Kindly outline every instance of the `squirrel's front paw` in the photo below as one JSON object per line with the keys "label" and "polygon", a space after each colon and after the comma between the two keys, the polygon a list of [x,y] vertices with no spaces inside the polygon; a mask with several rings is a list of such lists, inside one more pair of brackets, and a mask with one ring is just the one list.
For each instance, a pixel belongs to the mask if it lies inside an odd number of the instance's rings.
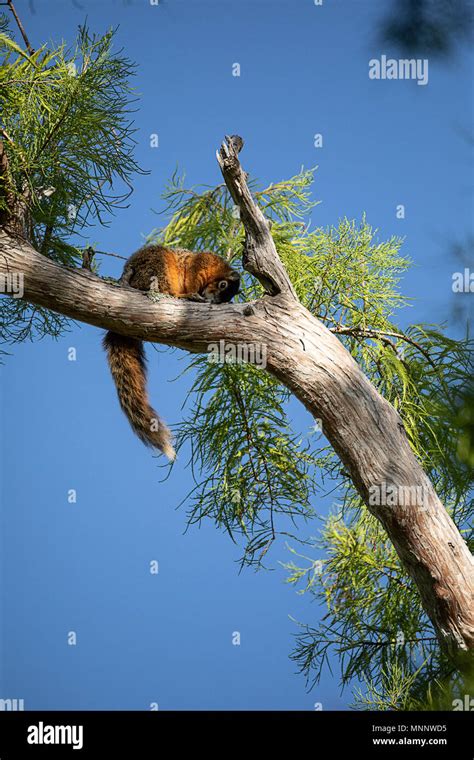
{"label": "squirrel's front paw", "polygon": [[198,302],[206,302],[206,299],[200,294],[196,292],[197,293],[190,294],[186,296],[186,300],[188,300]]}

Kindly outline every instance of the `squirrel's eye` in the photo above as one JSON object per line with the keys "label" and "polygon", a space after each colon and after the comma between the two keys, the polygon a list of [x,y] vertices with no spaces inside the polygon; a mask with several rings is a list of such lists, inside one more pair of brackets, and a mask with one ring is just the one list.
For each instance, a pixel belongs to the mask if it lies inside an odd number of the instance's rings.
{"label": "squirrel's eye", "polygon": [[218,285],[219,290],[224,290],[226,289],[228,285],[227,280],[223,280],[219,282]]}

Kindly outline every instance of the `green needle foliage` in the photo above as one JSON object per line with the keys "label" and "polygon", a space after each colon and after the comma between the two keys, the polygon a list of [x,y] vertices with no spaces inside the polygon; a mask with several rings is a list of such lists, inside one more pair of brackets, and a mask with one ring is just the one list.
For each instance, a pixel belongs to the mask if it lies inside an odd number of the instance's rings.
{"label": "green needle foliage", "polygon": [[189,364],[196,376],[189,395],[190,408],[184,421],[178,427],[178,448],[189,442],[196,486],[186,500],[189,506],[189,523],[193,524],[209,517],[232,536],[241,535],[247,539],[242,564],[261,563],[276,535],[275,520],[283,516],[285,525],[294,524],[297,516],[307,518],[313,515],[310,500],[316,485],[313,475],[316,468],[324,464],[325,456],[312,454],[308,441],[304,444],[292,433],[285,409],[286,392],[267,374],[251,365],[225,364],[210,364],[206,357],[199,357]]}
{"label": "green needle foliage", "polygon": [[314,545],[323,558],[316,560],[290,549],[296,559],[285,564],[289,583],[303,585],[299,593],[308,593],[327,611],[317,627],[300,623],[292,658],[311,686],[318,682],[325,667],[329,666],[333,656],[340,662],[342,685],[354,684],[354,706],[359,708],[401,710],[452,709],[454,699],[470,694],[474,685],[460,675],[439,648],[430,622],[423,610],[417,590],[401,566],[397,555],[378,522],[366,510],[348,485],[343,508],[336,509],[324,522],[324,527]]}
{"label": "green needle foliage", "polygon": [[[64,44],[54,48],[43,46],[31,56],[16,42],[3,23],[0,29],[0,137],[7,155],[9,170],[0,187],[0,211],[6,208],[8,195],[27,202],[27,235],[38,251],[58,262],[77,266],[80,259],[80,240],[89,225],[108,222],[112,213],[122,207],[131,190],[130,179],[139,169],[133,156],[132,89],[129,81],[135,67],[124,55],[112,52],[113,30],[100,37],[91,36],[86,28],[80,28],[76,45],[69,49]],[[25,304],[18,299],[2,299],[2,321],[4,337],[10,341],[38,335],[59,335],[68,323],[64,318]]]}
{"label": "green needle foliage", "polygon": [[[437,646],[431,625],[421,607],[418,592],[407,576],[383,530],[361,503],[339,461],[322,436],[302,434],[291,427],[288,390],[257,366],[227,361],[216,364],[206,356],[190,359],[187,370],[192,377],[184,420],[177,428],[178,448],[190,454],[194,486],[187,500],[189,525],[209,518],[243,547],[242,564],[260,566],[277,536],[292,536],[303,520],[319,515],[323,526],[318,539],[310,541],[320,560],[292,551],[296,560],[286,564],[289,582],[302,585],[325,613],[317,626],[301,625],[292,657],[311,685],[336,655],[343,684],[354,686],[356,706],[383,709],[428,709],[451,705],[453,694],[473,693],[474,685],[463,682]],[[265,215],[271,220],[275,243],[301,302],[340,337],[377,389],[398,408],[412,446],[469,545],[474,545],[472,530],[473,399],[471,342],[451,340],[439,326],[414,325],[402,333],[396,322],[398,311],[407,304],[398,286],[410,263],[401,253],[401,239],[382,240],[364,217],[358,222],[346,219],[327,229],[311,227],[313,170],[302,170],[295,176],[262,188],[255,182],[250,187]],[[56,261],[76,267],[80,261],[80,239],[90,224],[107,223],[115,209],[122,208],[131,189],[131,178],[139,169],[133,157],[131,61],[112,50],[113,31],[97,39],[81,28],[75,48],[45,46],[30,56],[13,38],[4,19],[0,19],[0,137],[8,157],[8,171],[0,186],[0,213],[5,210],[7,196],[26,201],[28,235],[39,251]],[[165,190],[167,224],[151,233],[149,241],[218,252],[236,265],[241,257],[245,233],[226,187],[188,188],[176,173]],[[44,335],[58,336],[69,326],[66,319],[7,296],[1,300],[3,337],[9,342]],[[241,300],[262,296],[260,284],[244,273]],[[336,490],[339,496],[328,517],[320,517],[324,500]]]}

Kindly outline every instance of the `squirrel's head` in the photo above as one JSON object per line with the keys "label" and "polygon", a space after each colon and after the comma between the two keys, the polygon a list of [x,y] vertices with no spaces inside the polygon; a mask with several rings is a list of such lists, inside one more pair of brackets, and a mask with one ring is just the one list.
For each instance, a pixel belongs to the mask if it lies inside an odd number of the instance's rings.
{"label": "squirrel's head", "polygon": [[239,292],[240,284],[240,276],[237,271],[232,269],[223,277],[214,279],[210,282],[202,289],[201,294],[207,301],[216,304],[227,302],[230,302],[235,295]]}

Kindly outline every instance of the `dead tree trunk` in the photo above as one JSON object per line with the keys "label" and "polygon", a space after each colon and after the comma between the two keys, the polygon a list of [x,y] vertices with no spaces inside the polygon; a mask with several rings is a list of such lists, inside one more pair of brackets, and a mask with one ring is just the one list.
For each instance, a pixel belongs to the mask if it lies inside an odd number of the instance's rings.
{"label": "dead tree trunk", "polygon": [[[322,420],[323,431],[350,473],[355,487],[374,516],[380,521],[394,545],[402,563],[418,587],[424,608],[431,620],[441,645],[455,658],[461,668],[469,668],[474,656],[474,561],[464,541],[411,450],[400,416],[376,391],[337,337],[300,305],[274,246],[269,224],[252,199],[238,156],[239,142],[228,137],[217,155],[225,181],[240,212],[246,232],[244,267],[261,281],[268,295],[252,303],[217,306],[167,298],[154,302],[135,290],[109,284],[87,271],[61,266],[39,254],[29,244],[0,231],[0,273],[24,273],[24,299],[72,318],[126,335],[180,347],[192,352],[207,352],[209,344],[224,340],[229,344],[260,342],[266,346],[268,370],[296,395],[313,416]],[[408,493],[422,494],[422,500],[409,506],[401,495]],[[390,503],[384,503],[383,493],[392,493]],[[374,504],[374,489],[383,496]]]}

